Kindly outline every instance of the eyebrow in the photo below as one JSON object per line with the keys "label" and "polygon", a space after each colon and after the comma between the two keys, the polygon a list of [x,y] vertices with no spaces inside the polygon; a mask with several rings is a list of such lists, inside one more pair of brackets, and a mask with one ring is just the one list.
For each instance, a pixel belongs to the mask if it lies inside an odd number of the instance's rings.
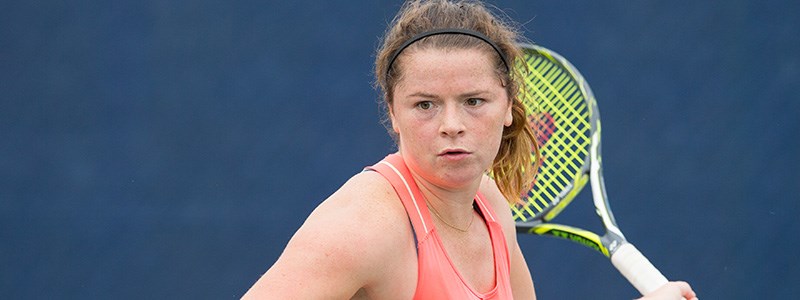
{"label": "eyebrow", "polygon": [[[486,94],[490,94],[490,92],[485,90],[476,90],[478,91],[473,91],[461,94],[458,94],[459,98],[466,98],[484,95]],[[424,92],[416,92],[406,96],[408,97],[412,97],[433,98],[439,98],[436,95]]]}

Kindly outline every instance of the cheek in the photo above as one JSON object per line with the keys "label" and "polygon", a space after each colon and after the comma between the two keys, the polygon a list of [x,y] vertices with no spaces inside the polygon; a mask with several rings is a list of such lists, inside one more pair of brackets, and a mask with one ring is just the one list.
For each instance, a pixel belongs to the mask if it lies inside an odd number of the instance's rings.
{"label": "cheek", "polygon": [[419,141],[423,141],[429,138],[426,134],[429,130],[426,123],[417,121],[415,119],[400,115],[391,116],[392,127],[394,131],[398,136],[401,145],[419,147],[420,145]]}
{"label": "cheek", "polygon": [[492,148],[497,148],[498,150],[501,142],[504,130],[505,130],[507,121],[504,117],[503,119],[497,120],[494,121],[491,126],[487,126],[484,134],[485,138],[485,142],[490,143]]}
{"label": "cheek", "polygon": [[502,126],[498,126],[492,133],[492,137],[490,138],[493,147],[499,149],[499,146],[502,140],[503,132],[506,127]]}
{"label": "cheek", "polygon": [[425,124],[406,124],[401,130],[403,134],[399,134],[402,140],[409,142],[412,142],[408,145],[417,148],[423,148],[431,144],[431,143],[435,138],[435,134],[432,134],[430,128],[425,127]]}

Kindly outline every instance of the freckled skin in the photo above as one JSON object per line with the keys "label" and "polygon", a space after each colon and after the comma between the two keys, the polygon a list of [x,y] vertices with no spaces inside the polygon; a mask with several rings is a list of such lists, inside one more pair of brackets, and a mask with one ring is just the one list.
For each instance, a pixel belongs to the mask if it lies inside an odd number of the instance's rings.
{"label": "freckled skin", "polygon": [[[515,299],[536,299],[530,273],[516,239],[514,224],[507,203],[494,182],[485,174],[498,151],[504,127],[512,124],[511,103],[500,79],[493,69],[492,54],[477,50],[430,50],[404,52],[399,67],[403,77],[394,89],[394,102],[389,109],[393,128],[398,135],[400,151],[427,202],[445,218],[456,224],[474,223],[466,234],[446,230],[446,226],[434,218],[444,246],[455,267],[469,285],[481,291],[486,291],[495,285],[494,261],[480,258],[490,257],[492,249],[488,229],[472,207],[475,196],[479,189],[498,216],[509,251],[510,279]],[[292,238],[281,257],[254,285],[243,298],[248,299],[275,298],[317,299],[321,298],[350,299],[410,299],[414,295],[418,279],[417,250],[406,211],[392,186],[381,175],[374,172],[363,172],[355,175],[317,208]]]}
{"label": "freckled skin", "polygon": [[[402,80],[395,86],[393,103],[390,113],[393,129],[399,136],[400,151],[411,169],[419,177],[437,187],[448,189],[458,189],[466,187],[477,188],[482,174],[489,168],[498,151],[504,126],[511,125],[511,105],[506,91],[492,66],[490,54],[472,49],[460,50],[426,49],[406,53],[401,68]],[[453,150],[461,155],[439,155],[448,150]]]}

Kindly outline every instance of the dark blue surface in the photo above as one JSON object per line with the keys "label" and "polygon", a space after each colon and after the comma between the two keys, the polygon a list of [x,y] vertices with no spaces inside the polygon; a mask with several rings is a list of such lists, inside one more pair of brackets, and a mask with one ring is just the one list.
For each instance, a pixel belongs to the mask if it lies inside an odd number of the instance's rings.
{"label": "dark blue surface", "polygon": [[[83,298],[238,298],[271,264],[311,210],[350,176],[392,151],[391,140],[379,122],[378,94],[371,87],[372,54],[385,27],[400,5],[396,2],[337,3],[302,1],[267,3],[257,1],[4,1],[0,8],[0,298]],[[602,111],[606,183],[615,214],[626,235],[670,278],[689,280],[703,299],[788,299],[800,294],[797,247],[800,243],[800,179],[790,172],[800,167],[800,98],[795,90],[800,83],[800,4],[795,1],[714,1],[493,1],[525,26],[527,37],[568,57],[591,83]],[[526,236],[519,239],[530,264],[540,299],[630,299],[637,294],[603,257],[576,245],[553,239]],[[564,221],[594,219],[585,194],[563,215]]]}

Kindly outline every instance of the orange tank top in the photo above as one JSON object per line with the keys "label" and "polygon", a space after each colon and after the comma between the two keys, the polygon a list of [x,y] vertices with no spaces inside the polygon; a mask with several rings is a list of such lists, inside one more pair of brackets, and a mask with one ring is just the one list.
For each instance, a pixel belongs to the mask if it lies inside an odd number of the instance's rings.
{"label": "orange tank top", "polygon": [[417,242],[418,260],[418,275],[416,291],[413,299],[512,299],[510,280],[508,249],[501,225],[496,220],[494,212],[484,200],[482,195],[478,193],[475,198],[475,202],[488,227],[494,256],[495,272],[495,286],[489,291],[478,291],[470,286],[456,269],[445,250],[440,237],[435,228],[424,198],[406,166],[405,162],[399,154],[391,154],[379,163],[367,168],[376,171],[386,178],[392,185],[402,202],[411,222]]}

